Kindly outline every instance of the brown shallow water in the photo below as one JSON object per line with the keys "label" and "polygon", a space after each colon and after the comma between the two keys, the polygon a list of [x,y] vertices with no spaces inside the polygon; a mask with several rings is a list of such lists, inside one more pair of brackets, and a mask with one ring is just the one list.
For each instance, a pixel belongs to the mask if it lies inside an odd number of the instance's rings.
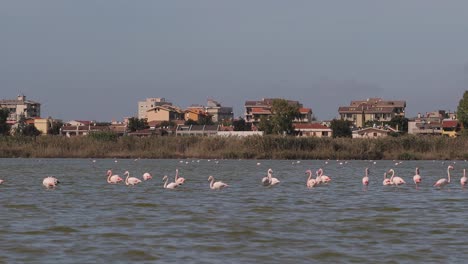
{"label": "brown shallow water", "polygon": [[[325,161],[229,160],[144,160],[78,159],[0,159],[0,176],[5,182],[0,188],[0,263],[225,263],[464,263],[468,256],[468,228],[464,225],[468,218],[466,202],[468,192],[460,187],[459,180],[463,170],[468,164],[464,161],[405,161],[398,165],[393,161],[331,161],[325,165]],[[139,178],[146,170],[152,173],[153,179],[134,187],[106,184],[105,171],[110,168],[121,176],[126,169]],[[305,188],[305,170],[323,167],[326,174],[332,177],[331,184],[312,189]],[[185,185],[173,192],[162,188],[162,176],[166,174],[173,178],[176,167],[187,181]],[[392,167],[408,184],[399,188],[382,186],[383,172]],[[449,163],[454,165],[452,184],[442,190],[430,186],[438,179],[446,176],[446,168]],[[265,188],[259,183],[269,167],[282,183],[272,188]],[[209,175],[230,184],[229,188],[219,191],[209,190],[207,179]],[[42,180],[47,175],[56,176],[62,182],[57,189],[47,190],[41,186]],[[423,182],[418,190],[411,181],[416,166],[420,167]],[[361,181],[365,166],[370,168],[370,187],[363,189]]]}

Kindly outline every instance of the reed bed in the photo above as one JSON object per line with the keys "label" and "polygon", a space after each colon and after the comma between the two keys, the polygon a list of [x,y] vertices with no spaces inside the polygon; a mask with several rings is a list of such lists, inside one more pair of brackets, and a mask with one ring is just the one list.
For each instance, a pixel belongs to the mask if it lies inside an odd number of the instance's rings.
{"label": "reed bed", "polygon": [[30,158],[152,158],[156,159],[175,158],[238,159],[346,159],[377,160],[381,159],[402,160],[427,160],[468,159],[468,138],[426,137],[408,135],[400,137],[390,137],[377,139],[321,138],[306,138],[271,136],[253,136],[244,138],[234,137],[201,137],[195,136],[187,137],[159,136],[143,138],[133,137],[93,137],[89,136],[68,138],[59,136],[48,136],[32,138],[24,137],[0,137],[0,158],[7,158],[21,157]]}

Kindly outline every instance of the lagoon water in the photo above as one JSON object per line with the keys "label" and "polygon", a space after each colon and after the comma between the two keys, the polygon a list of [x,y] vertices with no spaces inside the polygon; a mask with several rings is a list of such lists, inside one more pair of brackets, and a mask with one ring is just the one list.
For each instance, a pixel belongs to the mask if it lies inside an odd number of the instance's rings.
{"label": "lagoon water", "polygon": [[[326,161],[246,160],[144,160],[78,159],[0,159],[0,179],[6,180],[0,187],[0,263],[464,263],[468,257],[468,227],[464,224],[468,219],[467,207],[468,191],[460,187],[459,180],[468,163],[464,161],[405,161],[395,166],[396,161],[336,161]],[[120,175],[126,170],[139,178],[148,170],[154,178],[134,187],[107,184],[105,175],[107,168]],[[320,166],[332,179],[331,184],[311,189],[305,187],[306,169],[317,170]],[[383,173],[392,167],[408,183],[400,188],[382,186]],[[187,182],[180,188],[171,192],[162,188],[162,177],[167,174],[173,179],[176,167]],[[446,177],[447,164],[454,164],[452,183],[442,191],[431,186],[438,178]],[[281,183],[271,188],[261,186],[261,179],[270,167]],[[210,190],[207,179],[210,174],[231,186],[221,191]],[[49,175],[57,176],[61,183],[55,190],[47,190],[42,187],[42,179]],[[416,166],[420,167],[423,182],[419,189],[415,189],[412,178]],[[370,186],[364,190],[361,183],[365,167],[370,167]]]}

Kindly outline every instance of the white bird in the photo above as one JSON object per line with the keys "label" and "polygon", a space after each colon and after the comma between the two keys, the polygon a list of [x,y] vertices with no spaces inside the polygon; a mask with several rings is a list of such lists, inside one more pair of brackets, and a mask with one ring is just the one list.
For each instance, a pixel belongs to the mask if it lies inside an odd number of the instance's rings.
{"label": "white bird", "polygon": [[144,181],[145,180],[146,181],[152,179],[152,175],[148,172],[145,172],[142,177]]}
{"label": "white bird", "polygon": [[450,183],[450,170],[452,170],[454,169],[452,165],[449,165],[447,169],[447,180],[446,178],[442,178],[437,181],[437,182],[432,186],[441,188]]}
{"label": "white bird", "polygon": [[126,185],[136,185],[142,182],[141,181],[141,180],[135,177],[129,177],[129,171],[125,171],[124,175],[126,175],[126,177],[125,181]]}
{"label": "white bird", "polygon": [[367,167],[365,170],[365,175],[362,179],[362,183],[364,186],[368,186],[369,182],[368,172],[369,170]]}
{"label": "white bird", "polygon": [[328,183],[332,180],[331,179],[329,176],[323,175],[323,170],[321,167],[318,171],[318,173],[320,177],[320,183]]}
{"label": "white bird", "polygon": [[110,170],[108,170],[107,173],[107,182],[111,184],[116,184],[123,181],[123,179],[118,175],[112,175],[112,171]]}
{"label": "white bird", "polygon": [[1,180],[0,178],[0,184],[3,184],[4,180]]}
{"label": "white bird", "polygon": [[174,189],[178,187],[180,185],[175,182],[172,182],[168,184],[168,177],[166,174],[163,178],[163,182],[164,180],[165,182],[163,187],[166,189]]}
{"label": "white bird", "polygon": [[43,179],[43,185],[47,188],[55,188],[60,182],[54,177],[49,176]]}
{"label": "white bird", "polygon": [[465,187],[468,181],[468,178],[466,176],[466,169],[463,169],[463,176],[460,180],[461,186],[464,187]]}
{"label": "white bird", "polygon": [[311,170],[307,170],[306,173],[307,174],[309,175],[307,179],[306,184],[307,188],[312,188],[316,186],[317,184],[316,179],[312,179],[312,172]]}
{"label": "white bird", "polygon": [[180,171],[177,169],[176,168],[175,182],[179,185],[180,185],[184,184],[185,180],[185,178],[179,176],[178,172]]}
{"label": "white bird", "polygon": [[415,170],[415,175],[413,176],[413,180],[416,186],[418,186],[419,183],[421,183],[422,179],[420,175],[419,176],[420,171],[419,173],[419,169],[417,166]]}
{"label": "white bird", "polygon": [[392,173],[392,175],[390,179],[391,183],[397,186],[401,185],[406,183],[401,177],[395,176],[395,173],[393,169],[391,169],[387,172],[390,173]]}
{"label": "white bird", "polygon": [[387,174],[385,171],[384,176],[383,185],[386,186],[391,185],[393,184],[391,180],[388,178],[387,179]]}
{"label": "white bird", "polygon": [[273,170],[270,167],[267,172],[267,176],[262,179],[262,184],[265,186],[272,186],[277,184],[281,182],[276,178],[272,177]]}
{"label": "white bird", "polygon": [[214,178],[213,176],[209,176],[208,179],[208,181],[212,181],[210,183],[210,188],[213,189],[217,190],[222,189],[226,187],[228,187],[229,186],[225,183],[221,181],[218,181],[214,182]]}

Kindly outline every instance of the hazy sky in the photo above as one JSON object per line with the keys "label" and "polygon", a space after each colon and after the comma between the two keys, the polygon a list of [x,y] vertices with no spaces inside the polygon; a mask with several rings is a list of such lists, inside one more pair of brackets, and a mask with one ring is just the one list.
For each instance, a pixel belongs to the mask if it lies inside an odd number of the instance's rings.
{"label": "hazy sky", "polygon": [[389,1],[367,0],[280,0],[146,0],[131,1],[107,0],[93,1],[1,0],[0,8],[0,99],[12,99],[22,92],[29,99],[42,103],[42,115],[66,120],[75,119],[106,121],[137,115],[137,102],[149,97],[164,97],[182,108],[194,104],[206,104],[207,98],[212,98],[227,106],[233,106],[236,117],[243,114],[245,100],[259,100],[265,97],[280,97],[299,101],[311,108],[318,119],[336,118],[339,105],[348,105],[350,101],[372,97],[407,101],[407,116],[414,116],[419,112],[438,110],[455,110],[468,84],[468,0],[393,0]]}

